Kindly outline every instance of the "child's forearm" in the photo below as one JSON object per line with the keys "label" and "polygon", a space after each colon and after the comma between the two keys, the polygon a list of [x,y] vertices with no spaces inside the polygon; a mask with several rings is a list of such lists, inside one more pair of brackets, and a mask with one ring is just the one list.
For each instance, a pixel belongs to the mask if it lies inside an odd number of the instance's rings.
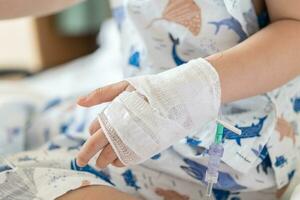
{"label": "child's forearm", "polygon": [[0,0],[0,19],[7,19],[20,17],[32,15],[36,16],[39,15],[43,15],[47,14],[61,10],[78,2],[83,1],[81,0]]}
{"label": "child's forearm", "polygon": [[208,57],[207,59],[215,67],[219,74],[221,82],[222,94],[222,102],[224,103],[264,93],[281,86],[294,78],[300,74],[300,22],[295,20],[282,20],[273,23],[238,45],[225,51]]}

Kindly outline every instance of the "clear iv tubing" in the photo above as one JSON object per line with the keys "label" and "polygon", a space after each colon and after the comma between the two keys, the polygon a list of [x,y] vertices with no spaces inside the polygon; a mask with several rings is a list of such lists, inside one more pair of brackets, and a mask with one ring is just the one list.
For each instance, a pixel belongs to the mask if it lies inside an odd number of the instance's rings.
{"label": "clear iv tubing", "polygon": [[209,157],[209,159],[206,173],[205,180],[207,183],[206,199],[210,200],[212,196],[213,185],[217,183],[218,182],[218,178],[219,172],[218,172],[221,161],[222,155],[223,157],[224,149],[222,144],[223,140],[223,135],[224,127],[228,128],[230,130],[235,133],[240,135],[242,131],[233,126],[225,122],[218,120],[217,121],[217,128],[215,136],[215,142],[210,145],[208,153]]}
{"label": "clear iv tubing", "polygon": [[208,166],[206,173],[205,180],[207,183],[207,188],[206,195],[207,199],[210,199],[212,194],[213,185],[218,182],[218,172],[222,156],[223,156],[224,149],[222,144],[223,136],[223,129],[224,129],[223,125],[218,123],[217,128],[215,139],[214,143],[210,145],[208,153],[209,157]]}

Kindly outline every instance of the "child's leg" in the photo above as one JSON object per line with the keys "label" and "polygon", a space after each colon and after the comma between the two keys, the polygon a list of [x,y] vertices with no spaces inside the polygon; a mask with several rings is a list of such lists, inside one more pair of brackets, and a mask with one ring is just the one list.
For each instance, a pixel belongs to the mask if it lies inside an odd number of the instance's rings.
{"label": "child's leg", "polygon": [[111,187],[105,186],[101,186],[97,185],[99,186],[91,186],[80,188],[76,190],[67,193],[61,197],[60,197],[56,200],[99,200],[99,198],[107,200],[138,200],[138,199],[127,194],[119,191]]}

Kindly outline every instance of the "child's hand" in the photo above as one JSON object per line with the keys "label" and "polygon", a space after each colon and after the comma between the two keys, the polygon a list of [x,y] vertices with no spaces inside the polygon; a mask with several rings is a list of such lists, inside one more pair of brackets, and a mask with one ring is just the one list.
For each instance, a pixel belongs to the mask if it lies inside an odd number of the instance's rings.
{"label": "child's hand", "polygon": [[78,101],[79,105],[88,107],[110,101],[112,101],[98,116],[102,128],[96,120],[91,127],[91,137],[83,147],[78,156],[78,164],[81,166],[86,165],[91,158],[98,152],[102,151],[97,160],[98,167],[105,167],[111,163],[117,166],[139,164],[149,159],[153,156],[163,151],[187,136],[192,133],[200,130],[209,123],[217,118],[221,100],[221,89],[217,71],[206,60],[199,58],[188,63],[180,67],[157,74],[133,77],[122,82],[104,87],[93,92],[86,97],[82,98]]}
{"label": "child's hand", "polygon": [[[81,149],[77,157],[77,163],[79,166],[83,166],[87,165],[90,159],[96,154],[100,151],[102,151],[97,159],[96,164],[99,168],[104,168],[111,164],[117,167],[121,167],[125,165],[121,162],[118,158],[112,147],[109,143],[103,132],[97,119],[95,119],[90,126],[89,133],[90,131],[91,136],[86,142]],[[133,87],[129,85],[129,83],[124,81],[110,85],[97,89],[85,97],[81,97],[78,101],[78,105],[86,107],[91,107],[102,103],[111,101],[122,92],[126,90],[127,91],[132,91]]]}

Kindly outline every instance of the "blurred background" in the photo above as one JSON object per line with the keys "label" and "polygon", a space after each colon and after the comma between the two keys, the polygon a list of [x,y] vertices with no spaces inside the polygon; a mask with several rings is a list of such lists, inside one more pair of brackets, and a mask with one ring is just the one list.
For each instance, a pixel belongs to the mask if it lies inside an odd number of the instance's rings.
{"label": "blurred background", "polygon": [[101,23],[111,16],[109,3],[108,0],[88,0],[80,4],[72,7],[54,15],[42,17],[29,17],[18,19],[0,21],[0,79],[16,79],[24,76],[28,76],[70,61],[95,51],[99,46],[96,40]]}
{"label": "blurred background", "polygon": [[[88,137],[88,125],[103,108],[101,106],[91,109],[85,109],[76,105],[76,99],[99,87],[122,79],[122,63],[120,47],[120,38],[118,26],[112,18],[109,0],[87,0],[82,3],[50,16],[36,17],[31,17],[9,20],[0,20],[0,152],[0,156],[13,154],[18,152],[42,147],[53,148],[52,139],[64,135],[71,135],[71,138],[76,138],[74,142],[82,141],[81,137]],[[55,143],[56,147],[60,145]]]}

